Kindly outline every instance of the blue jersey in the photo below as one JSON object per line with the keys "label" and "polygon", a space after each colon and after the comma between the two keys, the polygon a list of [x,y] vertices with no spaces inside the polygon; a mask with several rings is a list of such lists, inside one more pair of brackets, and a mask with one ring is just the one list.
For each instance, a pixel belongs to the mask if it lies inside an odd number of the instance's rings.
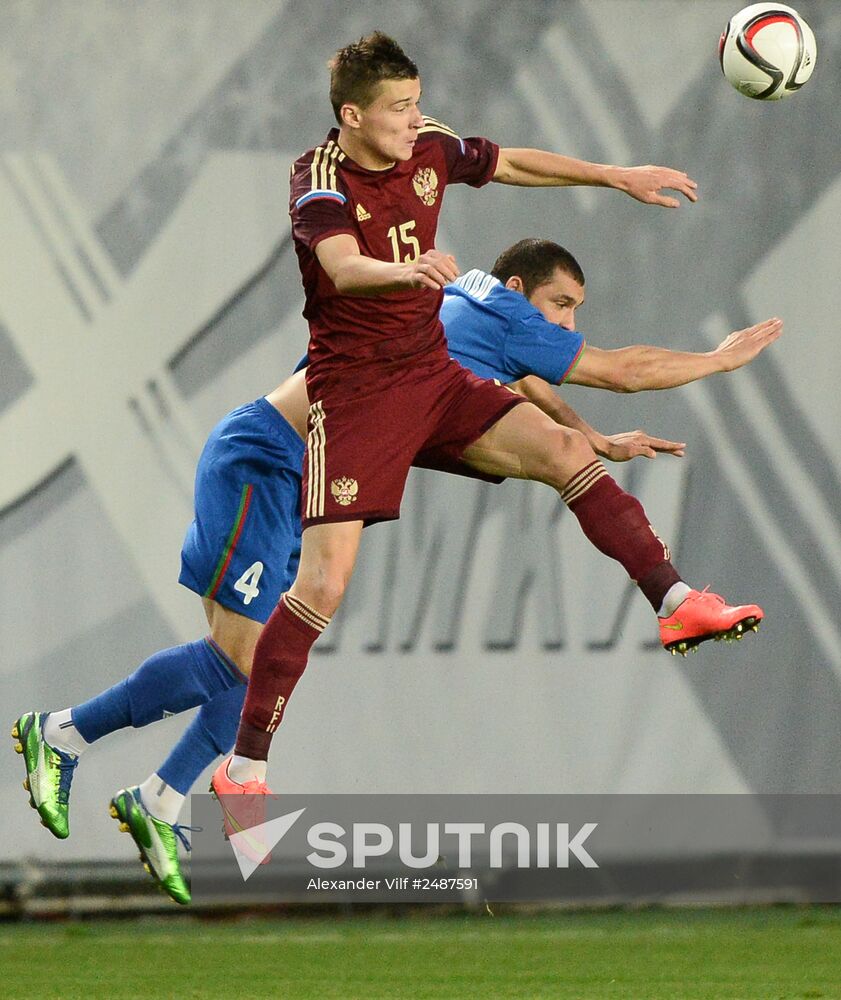
{"label": "blue jersey", "polygon": [[477,375],[509,383],[534,374],[553,384],[562,384],[578,360],[585,345],[582,335],[551,323],[520,293],[506,288],[498,279],[475,268],[446,287],[440,315],[445,330],[451,356]]}

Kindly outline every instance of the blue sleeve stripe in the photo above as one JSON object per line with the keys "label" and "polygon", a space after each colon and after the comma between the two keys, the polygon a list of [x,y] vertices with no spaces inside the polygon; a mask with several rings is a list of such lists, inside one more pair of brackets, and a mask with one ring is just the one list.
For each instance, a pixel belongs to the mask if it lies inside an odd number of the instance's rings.
{"label": "blue sleeve stripe", "polygon": [[320,198],[327,198],[338,201],[339,203],[344,204],[347,202],[347,198],[339,192],[330,190],[319,189],[315,189],[298,198],[295,203],[295,207],[298,208],[310,201]]}

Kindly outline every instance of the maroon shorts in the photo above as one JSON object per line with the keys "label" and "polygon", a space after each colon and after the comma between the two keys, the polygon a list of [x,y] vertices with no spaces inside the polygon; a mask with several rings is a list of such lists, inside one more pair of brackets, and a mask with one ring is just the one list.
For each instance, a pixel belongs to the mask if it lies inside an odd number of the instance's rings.
{"label": "maroon shorts", "polygon": [[464,450],[524,398],[494,382],[477,377],[441,352],[410,366],[378,369],[375,375],[362,381],[358,375],[344,380],[341,375],[309,381],[308,389],[311,400],[302,487],[302,527],[323,523],[360,520],[367,524],[398,518],[406,480],[411,465],[476,476],[458,461]]}

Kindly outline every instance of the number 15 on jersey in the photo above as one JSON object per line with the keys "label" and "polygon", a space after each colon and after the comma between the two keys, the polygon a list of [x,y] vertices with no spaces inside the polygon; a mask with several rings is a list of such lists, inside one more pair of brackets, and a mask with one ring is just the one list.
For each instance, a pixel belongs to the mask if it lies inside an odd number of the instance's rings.
{"label": "number 15 on jersey", "polygon": [[[392,226],[387,233],[392,245],[394,263],[410,263],[418,260],[420,255],[420,245],[418,239],[410,233],[416,226],[416,220],[411,220],[398,226]],[[409,252],[404,254],[403,251],[408,248]]]}

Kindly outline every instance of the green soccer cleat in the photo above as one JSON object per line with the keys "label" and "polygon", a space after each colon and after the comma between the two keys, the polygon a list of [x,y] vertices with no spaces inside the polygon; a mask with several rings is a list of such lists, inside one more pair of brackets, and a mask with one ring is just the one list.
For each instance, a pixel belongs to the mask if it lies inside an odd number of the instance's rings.
{"label": "green soccer cleat", "polygon": [[119,791],[112,799],[110,805],[110,817],[120,821],[120,831],[129,833],[140,851],[140,858],[146,870],[164,891],[179,904],[186,905],[191,901],[190,891],[182,873],[178,852],[178,839],[189,852],[190,843],[183,831],[198,829],[193,827],[183,827],[178,824],[171,825],[151,815],[143,804],[139,787],[134,786]]}
{"label": "green soccer cleat", "polygon": [[57,838],[64,839],[69,836],[69,804],[70,788],[79,757],[55,749],[46,743],[43,736],[43,725],[49,713],[28,712],[21,716],[13,726],[11,735],[15,742],[14,750],[23,755],[27,776],[23,784],[29,795],[30,806],[38,811],[42,824]]}

